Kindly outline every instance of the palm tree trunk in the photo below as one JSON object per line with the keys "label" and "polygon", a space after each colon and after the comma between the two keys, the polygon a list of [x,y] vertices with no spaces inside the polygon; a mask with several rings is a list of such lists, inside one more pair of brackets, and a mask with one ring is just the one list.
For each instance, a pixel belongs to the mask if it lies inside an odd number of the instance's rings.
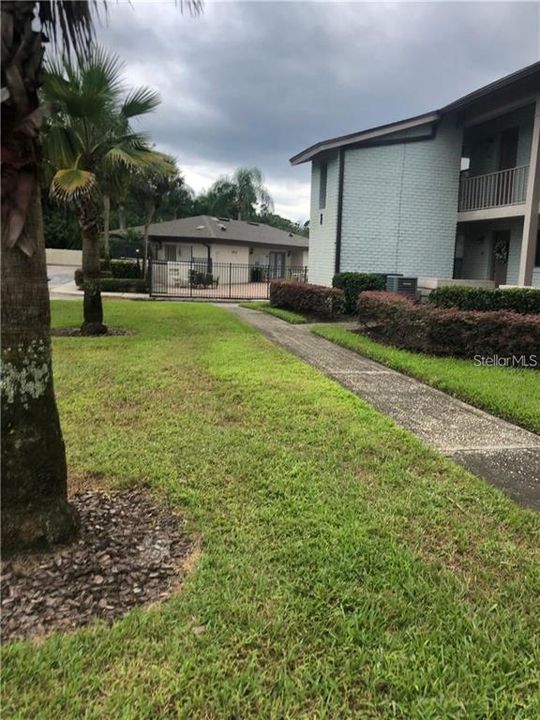
{"label": "palm tree trunk", "polygon": [[34,2],[2,2],[2,83],[6,82],[8,95],[1,103],[2,137],[2,232],[1,306],[2,405],[1,492],[2,545],[5,552],[67,540],[75,534],[78,523],[76,514],[67,502],[67,477],[65,451],[53,387],[50,338],[50,319],[42,215],[38,177],[39,159],[38,133],[42,115],[37,94],[41,70],[42,50],[41,34],[32,30]]}
{"label": "palm tree trunk", "polygon": [[103,312],[100,283],[99,226],[99,214],[97,205],[92,199],[88,198],[77,204],[77,210],[82,237],[82,264],[84,297],[83,310],[83,323],[81,327],[81,333],[87,335],[97,335],[107,333],[107,328],[103,323]]}
{"label": "palm tree trunk", "polygon": [[17,247],[8,248],[3,241],[2,254],[2,428],[1,481],[2,503],[2,544],[5,551],[69,540],[75,534],[78,523],[75,512],[67,502],[67,474],[65,452],[53,386],[50,339],[50,318],[40,197],[36,186],[23,232],[37,241],[35,254],[28,256]]}
{"label": "palm tree trunk", "polygon": [[125,205],[123,202],[118,204],[118,211],[119,229],[124,230],[126,229],[126,210]]}
{"label": "palm tree trunk", "polygon": [[106,192],[103,197],[104,215],[104,231],[103,233],[104,249],[105,258],[108,268],[110,261],[110,195]]}
{"label": "palm tree trunk", "polygon": [[149,226],[151,223],[155,213],[156,208],[157,207],[153,206],[150,211],[146,219],[144,226],[144,246],[143,269],[143,278],[147,277],[148,258],[149,236]]}

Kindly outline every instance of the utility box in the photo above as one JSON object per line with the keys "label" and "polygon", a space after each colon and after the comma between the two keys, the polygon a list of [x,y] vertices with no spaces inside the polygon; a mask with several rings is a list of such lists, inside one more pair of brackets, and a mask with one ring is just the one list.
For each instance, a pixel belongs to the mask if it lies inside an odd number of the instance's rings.
{"label": "utility box", "polygon": [[412,297],[416,297],[417,285],[417,278],[398,276],[388,276],[386,280],[386,290],[388,291],[406,295]]}

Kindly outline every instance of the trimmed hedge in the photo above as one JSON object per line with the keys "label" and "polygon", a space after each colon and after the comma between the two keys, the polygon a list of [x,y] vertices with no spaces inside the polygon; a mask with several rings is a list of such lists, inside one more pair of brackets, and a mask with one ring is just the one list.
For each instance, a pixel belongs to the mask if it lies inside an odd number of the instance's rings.
{"label": "trimmed hedge", "polygon": [[351,314],[355,314],[359,293],[365,291],[381,291],[386,289],[386,283],[384,277],[378,274],[351,272],[342,272],[334,275],[332,282],[332,286],[343,290],[345,299],[345,312]]}
{"label": "trimmed hedge", "polygon": [[[141,269],[138,268],[136,263],[128,261],[116,260],[112,260],[109,265],[109,270],[105,270],[106,264],[102,260],[100,266],[101,267],[102,283],[112,279],[130,279],[137,280],[142,279]],[[82,288],[83,280],[82,268],[77,268],[74,272],[74,280],[78,288]]]}
{"label": "trimmed hedge", "polygon": [[[141,278],[129,278],[107,277],[100,278],[100,286],[102,291],[113,292],[125,292],[146,293],[149,291],[148,280]],[[76,269],[74,275],[75,283],[79,289],[83,289],[83,274],[81,269]]]}
{"label": "trimmed hedge", "polygon": [[462,311],[455,308],[446,309],[427,304],[417,304],[405,297],[392,293],[367,291],[361,294],[358,301],[358,313],[361,323],[365,324],[373,337],[404,349],[436,355],[470,358],[477,356],[534,356],[540,359],[540,317],[531,315],[525,316],[510,311]]}
{"label": "trimmed hedge", "polygon": [[526,288],[518,288],[505,290],[477,288],[462,286],[448,286],[435,289],[429,295],[428,302],[442,308],[449,308],[453,307],[463,310],[491,311],[502,310],[507,310],[523,314],[540,314],[540,289]]}
{"label": "trimmed hedge", "polygon": [[138,278],[107,278],[100,281],[101,290],[108,292],[131,293],[148,293],[149,291],[148,281],[146,279]]}
{"label": "trimmed hedge", "polygon": [[124,260],[111,260],[110,264],[110,268],[113,278],[119,278],[140,279],[142,276],[142,268],[135,262]]}
{"label": "trimmed hedge", "polygon": [[344,292],[340,289],[327,287],[296,281],[273,280],[270,285],[270,304],[274,307],[282,308],[301,313],[307,313],[323,318],[332,318],[344,312]]}

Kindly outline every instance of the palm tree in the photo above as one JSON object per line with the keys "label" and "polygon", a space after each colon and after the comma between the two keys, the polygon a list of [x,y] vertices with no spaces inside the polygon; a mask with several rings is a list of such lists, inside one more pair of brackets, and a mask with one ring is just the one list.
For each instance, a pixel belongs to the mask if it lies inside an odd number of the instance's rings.
{"label": "palm tree", "polygon": [[[1,190],[2,247],[1,287],[2,359],[2,432],[1,457],[2,545],[4,552],[69,539],[77,532],[77,517],[67,501],[66,459],[53,385],[50,345],[50,319],[39,182],[40,168],[40,127],[52,107],[40,104],[38,92],[41,85],[42,64],[46,37],[67,52],[86,53],[93,39],[93,19],[98,7],[96,0],[4,0],[1,5],[1,60],[2,179]],[[188,7],[194,15],[202,11],[202,1],[192,0]]]}
{"label": "palm tree", "polygon": [[262,212],[271,212],[273,209],[273,200],[264,184],[264,178],[262,173],[259,169],[255,168],[238,168],[233,175],[233,181],[237,188],[238,198],[238,219],[252,219],[256,214],[255,205],[260,205]]}
{"label": "palm tree", "polygon": [[161,155],[161,164],[154,167],[147,167],[133,174],[133,179],[129,190],[136,200],[144,215],[143,230],[144,245],[143,276],[146,277],[148,260],[149,226],[152,222],[164,198],[182,185],[174,158],[166,155]]}
{"label": "palm tree", "polygon": [[[1,49],[2,189],[1,194],[2,234],[2,413],[2,544],[5,552],[21,547],[66,540],[76,532],[77,518],[67,501],[66,464],[65,453],[53,385],[50,345],[50,321],[39,180],[40,168],[39,132],[44,118],[52,108],[40,104],[38,95],[41,79],[44,33],[67,49],[88,50],[92,37],[92,16],[96,2],[3,2],[1,8],[2,32]],[[40,22],[40,29],[34,29],[33,23]]]}
{"label": "palm tree", "polygon": [[257,168],[239,168],[234,172],[232,177],[226,176],[218,179],[202,199],[208,213],[230,217],[235,216],[240,220],[247,220],[254,219],[257,214],[256,205],[260,206],[261,212],[265,213],[273,211],[273,201],[265,185],[262,172]]}
{"label": "palm tree", "polygon": [[73,205],[81,227],[83,254],[84,319],[81,330],[84,334],[103,334],[107,329],[103,322],[103,310],[101,301],[99,243],[102,218],[102,196],[99,178],[108,178],[105,189],[110,193],[115,176],[126,170],[137,170],[148,168],[159,170],[164,164],[162,155],[153,151],[146,136],[131,129],[129,121],[154,110],[160,102],[158,94],[147,88],[136,88],[124,96],[121,80],[121,64],[117,56],[99,48],[94,48],[90,55],[74,63],[68,58],[48,63],[42,94],[48,102],[56,104],[59,110],[49,121],[44,144],[46,156],[56,170],[51,185],[52,195],[61,201]]}

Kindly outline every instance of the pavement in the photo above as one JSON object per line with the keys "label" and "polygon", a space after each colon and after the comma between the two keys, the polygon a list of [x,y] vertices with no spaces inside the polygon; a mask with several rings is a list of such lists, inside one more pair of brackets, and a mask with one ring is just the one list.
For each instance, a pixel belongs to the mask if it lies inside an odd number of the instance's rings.
{"label": "pavement", "polygon": [[[49,281],[49,290],[50,298],[55,299],[60,299],[77,300],[83,298],[83,292],[75,285],[74,276],[75,267],[65,266],[57,266],[47,265],[47,273]],[[101,292],[102,297],[107,297],[115,299],[122,299],[145,300],[149,299],[148,293],[131,293]]]}
{"label": "pavement", "polygon": [[411,432],[427,444],[500,489],[518,503],[540,511],[540,436],[500,419],[413,379],[313,334],[310,325],[291,325],[268,314],[233,305],[222,306],[259,330],[272,340],[322,372],[394,420],[398,425]]}

